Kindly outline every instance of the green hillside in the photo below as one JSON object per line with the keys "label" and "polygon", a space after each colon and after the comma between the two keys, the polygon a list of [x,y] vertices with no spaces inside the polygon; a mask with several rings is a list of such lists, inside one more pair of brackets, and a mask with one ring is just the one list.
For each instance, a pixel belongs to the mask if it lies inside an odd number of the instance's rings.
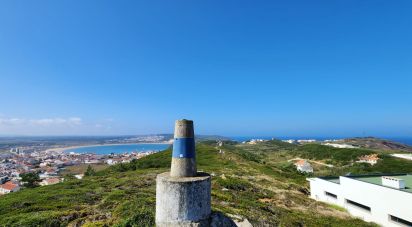
{"label": "green hillside", "polygon": [[[351,218],[344,210],[320,203],[308,198],[308,187],[305,176],[295,171],[288,159],[302,156],[319,160],[332,159],[342,159],[343,164],[335,169],[324,167],[314,168],[324,175],[348,171],[375,172],[393,165],[401,166],[399,170],[412,170],[411,162],[389,158],[373,168],[364,165],[344,166],[352,157],[372,151],[344,149],[336,150],[320,147],[320,151],[310,146],[297,146],[274,141],[253,145],[229,144],[217,149],[215,142],[199,142],[197,150],[198,169],[212,174],[212,207],[215,212],[222,212],[228,215],[236,215],[247,219],[256,226],[375,226],[357,219]],[[0,226],[7,226],[153,226],[155,209],[155,180],[156,174],[167,171],[170,165],[171,150],[151,155],[128,164],[119,164],[98,172],[95,176],[86,177],[81,180],[71,179],[59,184],[24,190],[0,197]],[[330,155],[335,152],[347,152],[351,158]],[[220,148],[224,153],[219,153]]]}

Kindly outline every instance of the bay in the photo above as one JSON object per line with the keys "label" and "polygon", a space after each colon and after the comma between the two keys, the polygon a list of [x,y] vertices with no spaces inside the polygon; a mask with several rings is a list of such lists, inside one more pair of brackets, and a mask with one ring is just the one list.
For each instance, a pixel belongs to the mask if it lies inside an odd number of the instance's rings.
{"label": "bay", "polygon": [[157,151],[161,151],[166,149],[171,145],[169,144],[155,144],[151,143],[149,144],[145,144],[141,143],[143,144],[128,144],[104,145],[88,146],[84,146],[75,148],[71,148],[64,151],[68,152],[81,153],[81,154],[90,153],[101,155],[118,154],[122,154],[128,152],[128,153],[133,152],[138,152]]}

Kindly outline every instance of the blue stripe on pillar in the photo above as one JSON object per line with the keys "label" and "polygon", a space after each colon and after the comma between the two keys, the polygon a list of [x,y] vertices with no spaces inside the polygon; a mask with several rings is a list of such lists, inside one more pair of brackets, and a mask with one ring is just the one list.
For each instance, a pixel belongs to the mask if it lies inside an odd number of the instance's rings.
{"label": "blue stripe on pillar", "polygon": [[175,138],[173,146],[173,152],[172,157],[175,158],[194,158],[195,156],[195,143],[194,138]]}

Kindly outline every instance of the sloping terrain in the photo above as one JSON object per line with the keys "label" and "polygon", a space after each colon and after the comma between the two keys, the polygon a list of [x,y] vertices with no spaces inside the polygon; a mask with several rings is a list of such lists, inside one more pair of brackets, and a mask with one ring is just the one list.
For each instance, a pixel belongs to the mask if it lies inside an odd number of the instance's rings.
{"label": "sloping terrain", "polygon": [[412,147],[404,144],[388,140],[381,139],[372,137],[365,137],[363,138],[351,138],[345,139],[341,142],[336,142],[339,143],[343,143],[352,145],[363,148],[370,149],[375,149],[391,151],[397,151],[412,152]]}
{"label": "sloping terrain", "polygon": [[[304,147],[291,145],[276,141],[253,145],[244,145],[229,143],[220,148],[213,142],[202,142],[197,145],[198,169],[212,174],[212,207],[214,211],[246,218],[255,226],[375,226],[357,219],[351,218],[344,210],[308,199],[308,188],[305,175],[300,174],[287,162],[289,158],[311,153]],[[132,162],[128,164],[120,164],[101,171],[95,175],[79,180],[65,177],[69,180],[59,184],[31,189],[25,189],[19,192],[0,197],[0,226],[153,226],[155,209],[155,180],[156,174],[167,171],[170,166],[171,151],[167,150]]]}

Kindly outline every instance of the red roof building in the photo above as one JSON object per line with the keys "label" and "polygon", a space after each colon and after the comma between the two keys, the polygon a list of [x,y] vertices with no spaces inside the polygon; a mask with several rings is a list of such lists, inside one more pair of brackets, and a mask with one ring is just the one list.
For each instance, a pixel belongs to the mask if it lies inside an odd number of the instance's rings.
{"label": "red roof building", "polygon": [[10,181],[9,181],[5,183],[0,185],[0,193],[5,194],[12,192],[16,192],[16,191],[20,190],[20,189],[19,185],[14,183]]}

